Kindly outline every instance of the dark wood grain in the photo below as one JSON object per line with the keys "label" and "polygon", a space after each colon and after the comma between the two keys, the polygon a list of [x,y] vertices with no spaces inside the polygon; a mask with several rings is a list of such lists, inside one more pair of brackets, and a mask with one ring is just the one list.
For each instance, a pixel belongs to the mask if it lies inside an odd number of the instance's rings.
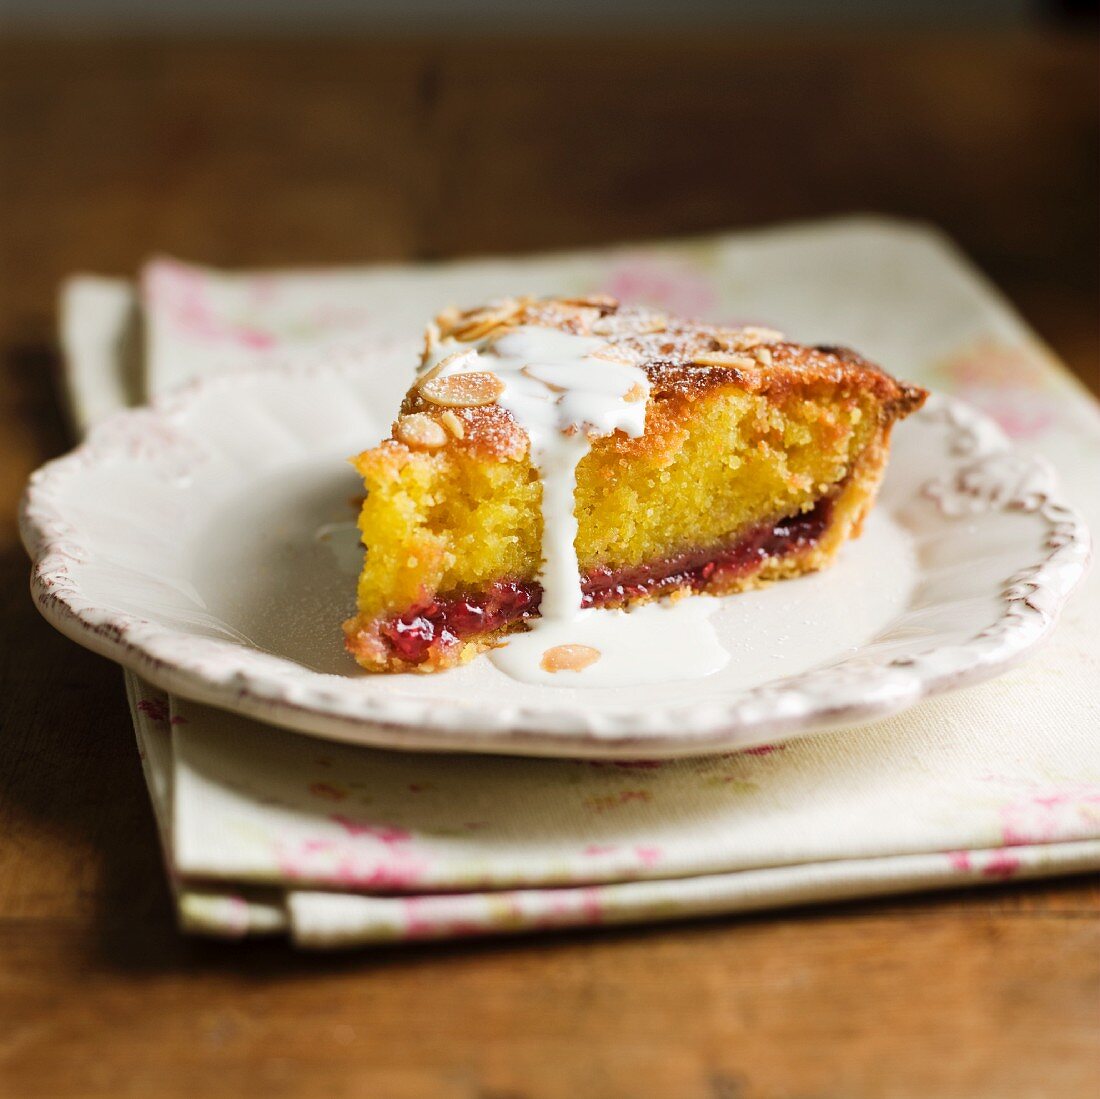
{"label": "dark wood grain", "polygon": [[579,245],[866,209],[923,218],[946,227],[987,269],[1081,378],[1097,389],[1097,58],[1093,40],[947,36],[823,39],[757,36],[709,41],[49,41],[0,41],[0,350],[0,1094],[16,1096],[430,1096],[497,1099],[543,1096],[824,1097],[1086,1096],[1100,1090],[1100,891],[1095,882],[1063,882],[648,929],[371,952],[335,958],[299,957],[278,941],[231,945],[186,940],[176,933],[117,668],[65,641],[39,620],[25,592],[26,564],[11,519],[25,475],[68,444],[53,396],[55,291],[62,276],[80,268],[127,275],[154,250],[224,265],[360,262]]}

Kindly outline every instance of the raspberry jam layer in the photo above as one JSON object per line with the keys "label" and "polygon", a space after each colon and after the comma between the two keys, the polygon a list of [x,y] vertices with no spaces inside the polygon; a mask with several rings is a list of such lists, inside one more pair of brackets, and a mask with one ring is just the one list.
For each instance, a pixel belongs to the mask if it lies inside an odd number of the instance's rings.
{"label": "raspberry jam layer", "polygon": [[[688,551],[639,567],[617,570],[598,568],[586,575],[582,584],[584,607],[620,605],[642,596],[666,594],[676,590],[698,591],[757,571],[767,559],[794,556],[813,547],[830,524],[834,499],[832,495],[821,498],[809,512],[752,528],[725,547]],[[381,624],[380,633],[397,657],[411,665],[425,662],[434,648],[446,648],[479,635],[493,632],[537,615],[543,590],[535,582],[499,581],[486,590],[466,596],[443,597]]]}

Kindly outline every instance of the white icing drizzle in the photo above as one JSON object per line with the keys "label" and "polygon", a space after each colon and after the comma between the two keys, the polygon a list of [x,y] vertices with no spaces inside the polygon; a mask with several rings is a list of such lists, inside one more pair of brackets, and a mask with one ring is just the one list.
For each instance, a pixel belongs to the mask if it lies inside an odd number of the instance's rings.
{"label": "white icing drizzle", "polygon": [[[530,438],[531,457],[543,484],[542,513],[543,520],[540,618],[531,620],[529,632],[512,636],[492,654],[493,663],[513,677],[527,682],[563,685],[606,686],[694,677],[712,673],[728,659],[706,618],[714,610],[712,599],[701,600],[697,610],[677,613],[663,602],[631,611],[582,609],[581,577],[575,546],[578,524],[575,514],[576,469],[595,439],[620,431],[633,438],[643,435],[650,381],[642,368],[595,354],[608,347],[605,339],[581,336],[542,326],[522,326],[470,345],[447,340],[437,346],[422,365],[425,372],[452,356],[439,375],[481,371],[494,373],[505,385],[497,403],[509,411]],[[540,666],[547,649],[564,644],[584,644],[600,650],[601,659],[580,671],[549,672]],[[453,355],[469,347],[470,353]]]}

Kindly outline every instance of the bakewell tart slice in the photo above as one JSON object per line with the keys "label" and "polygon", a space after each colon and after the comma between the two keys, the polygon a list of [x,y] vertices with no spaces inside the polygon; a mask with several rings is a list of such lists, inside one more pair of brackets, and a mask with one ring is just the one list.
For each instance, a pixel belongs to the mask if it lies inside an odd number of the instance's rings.
{"label": "bakewell tart slice", "polygon": [[[924,402],[926,391],[897,381],[850,349],[792,344],[772,330],[695,324],[593,295],[585,298],[511,299],[468,311],[446,310],[427,330],[420,370],[387,440],[352,459],[367,488],[359,523],[367,555],[358,585],[357,612],[344,626],[348,650],[367,671],[438,671],[464,662],[513,633],[575,618],[594,608],[625,608],[666,595],[730,593],[823,568],[860,529],[885,471],[892,425]],[[582,644],[549,648],[542,668],[581,668],[600,654]]]}

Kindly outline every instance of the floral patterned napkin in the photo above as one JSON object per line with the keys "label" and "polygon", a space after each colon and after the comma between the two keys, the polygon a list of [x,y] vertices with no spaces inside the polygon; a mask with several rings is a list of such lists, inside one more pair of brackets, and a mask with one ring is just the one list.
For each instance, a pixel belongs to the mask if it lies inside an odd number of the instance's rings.
{"label": "floral patterned napkin", "polygon": [[[279,932],[312,947],[693,916],[1093,870],[1100,866],[1100,580],[1093,578],[1071,604],[1053,640],[1024,667],[996,681],[940,698],[875,724],[706,760],[618,763],[408,754],[330,744],[171,697],[126,674],[132,713],[182,924],[189,930],[226,936]],[[961,396],[992,414],[1020,445],[1040,449],[1059,466],[1068,493],[1100,528],[1100,503],[1094,491],[1100,441],[1098,409],[953,248],[932,231],[874,219],[855,219],[766,232],[550,257],[357,271],[230,276],[162,259],[145,268],[140,291],[121,281],[75,279],[65,288],[63,330],[74,419],[82,425],[124,397],[161,390],[196,374],[266,359],[327,355],[337,346],[366,349],[380,341],[407,340],[412,353],[423,318],[448,301],[471,303],[506,292],[608,290],[622,297],[715,319],[774,322],[802,338],[854,344],[914,380]],[[140,310],[146,333],[145,355],[133,355],[130,324]]]}

